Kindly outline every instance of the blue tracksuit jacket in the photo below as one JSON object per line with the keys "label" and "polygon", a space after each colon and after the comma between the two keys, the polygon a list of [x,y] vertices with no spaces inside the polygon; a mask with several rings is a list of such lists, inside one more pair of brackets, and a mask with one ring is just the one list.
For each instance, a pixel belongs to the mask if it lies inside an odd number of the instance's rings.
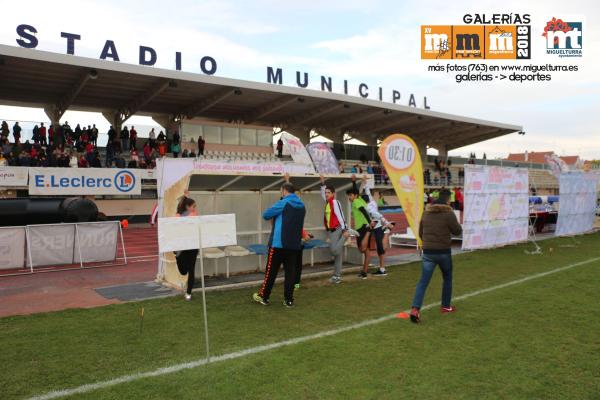
{"label": "blue tracksuit jacket", "polygon": [[269,247],[296,250],[300,250],[301,246],[301,234],[306,211],[303,203],[296,194],[290,194],[277,202],[263,213],[263,218],[266,220],[274,219],[271,234],[269,240]]}

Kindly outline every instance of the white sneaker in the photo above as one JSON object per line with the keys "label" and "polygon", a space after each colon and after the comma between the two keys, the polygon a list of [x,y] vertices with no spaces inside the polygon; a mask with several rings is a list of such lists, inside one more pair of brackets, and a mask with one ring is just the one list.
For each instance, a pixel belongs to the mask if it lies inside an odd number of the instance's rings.
{"label": "white sneaker", "polygon": [[185,296],[184,296],[186,301],[191,301],[192,297],[191,294],[187,294],[186,292]]}

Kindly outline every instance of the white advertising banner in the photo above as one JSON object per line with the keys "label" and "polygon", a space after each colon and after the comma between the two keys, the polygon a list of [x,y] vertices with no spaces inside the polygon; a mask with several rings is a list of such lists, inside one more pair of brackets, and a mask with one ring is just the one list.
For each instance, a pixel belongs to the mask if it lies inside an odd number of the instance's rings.
{"label": "white advertising banner", "polygon": [[598,175],[590,173],[578,172],[561,173],[559,177],[559,208],[555,235],[559,236],[564,235],[572,235],[587,232],[592,230],[594,226],[598,184]]}
{"label": "white advertising banner", "polygon": [[16,167],[0,166],[0,187],[20,187],[27,186],[28,182],[28,167]]}
{"label": "white advertising banner", "polygon": [[159,198],[163,197],[166,190],[186,175],[194,172],[203,173],[209,172],[226,174],[229,173],[282,174],[289,173],[314,173],[314,168],[310,165],[299,164],[290,162],[233,161],[221,160],[210,160],[187,158],[178,159],[168,158],[157,160],[156,174]]}
{"label": "white advertising banner", "polygon": [[75,224],[58,224],[56,225],[42,225],[28,226],[29,234],[29,243],[31,258],[31,262],[33,266],[66,265],[73,264],[76,258],[78,262],[79,257],[75,257]]}
{"label": "white advertising banner", "polygon": [[176,217],[158,218],[158,232],[159,252],[163,253],[167,252],[194,249],[198,249],[202,242],[202,248],[237,245],[237,240],[235,214],[224,214],[220,215],[209,215],[189,217]]}
{"label": "white advertising banner", "polygon": [[34,195],[141,195],[141,180],[138,170],[132,169],[97,168],[45,168],[29,167],[29,194]]}
{"label": "white advertising banner", "polygon": [[513,168],[490,166],[465,165],[465,186],[462,249],[468,249],[489,248],[527,240],[529,219],[528,190],[528,171],[523,168]]}
{"label": "white advertising banner", "polygon": [[323,174],[339,174],[339,168],[338,161],[335,156],[331,148],[325,143],[318,143],[314,142],[316,143],[311,143],[306,146],[306,149],[310,155],[311,158],[318,173]]}
{"label": "white advertising banner", "polygon": [[312,170],[311,172],[315,172],[314,171],[312,160],[304,145],[302,143],[299,138],[287,132],[282,132],[281,138],[285,146],[289,152],[294,162],[305,165],[310,165]]}
{"label": "white advertising banner", "polygon": [[79,250],[81,253],[81,258],[84,263],[95,262],[114,261],[117,256],[117,249],[119,226],[119,222],[95,222],[93,223],[83,223],[77,224],[77,231],[75,245],[75,262],[79,261]]}
{"label": "white advertising banner", "polygon": [[22,268],[25,264],[25,258],[26,238],[25,227],[7,227],[5,228],[0,228],[0,269],[7,269]]}

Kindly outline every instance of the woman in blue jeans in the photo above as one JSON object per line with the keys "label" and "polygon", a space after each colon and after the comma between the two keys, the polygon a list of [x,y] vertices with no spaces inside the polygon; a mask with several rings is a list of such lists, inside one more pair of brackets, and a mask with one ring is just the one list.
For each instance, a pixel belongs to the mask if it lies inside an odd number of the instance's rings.
{"label": "woman in blue jeans", "polygon": [[432,204],[428,205],[420,222],[419,235],[422,240],[423,252],[421,277],[416,287],[410,314],[411,321],[415,323],[421,322],[420,311],[426,291],[436,266],[440,267],[443,278],[441,313],[455,312],[455,307],[451,304],[452,290],[452,272],[451,239],[453,235],[459,236],[462,232],[462,228],[449,204],[450,200],[450,191],[441,191],[437,200]]}

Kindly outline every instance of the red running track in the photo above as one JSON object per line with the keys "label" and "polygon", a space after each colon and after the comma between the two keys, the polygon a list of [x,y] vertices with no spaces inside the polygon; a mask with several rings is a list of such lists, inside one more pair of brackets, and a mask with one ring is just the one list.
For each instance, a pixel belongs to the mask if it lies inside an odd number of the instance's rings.
{"label": "red running track", "polygon": [[118,260],[114,263],[105,264],[99,268],[87,268],[81,269],[79,265],[56,266],[44,268],[34,268],[40,273],[12,276],[7,274],[27,273],[30,269],[8,270],[0,271],[0,317],[12,315],[27,314],[60,310],[68,308],[83,308],[94,307],[118,302],[117,300],[107,299],[98,294],[94,289],[102,287],[133,283],[150,281],[155,278],[157,270],[158,249],[156,228],[141,228],[135,227],[124,230],[123,236],[129,264],[123,266],[122,249],[119,245]]}

